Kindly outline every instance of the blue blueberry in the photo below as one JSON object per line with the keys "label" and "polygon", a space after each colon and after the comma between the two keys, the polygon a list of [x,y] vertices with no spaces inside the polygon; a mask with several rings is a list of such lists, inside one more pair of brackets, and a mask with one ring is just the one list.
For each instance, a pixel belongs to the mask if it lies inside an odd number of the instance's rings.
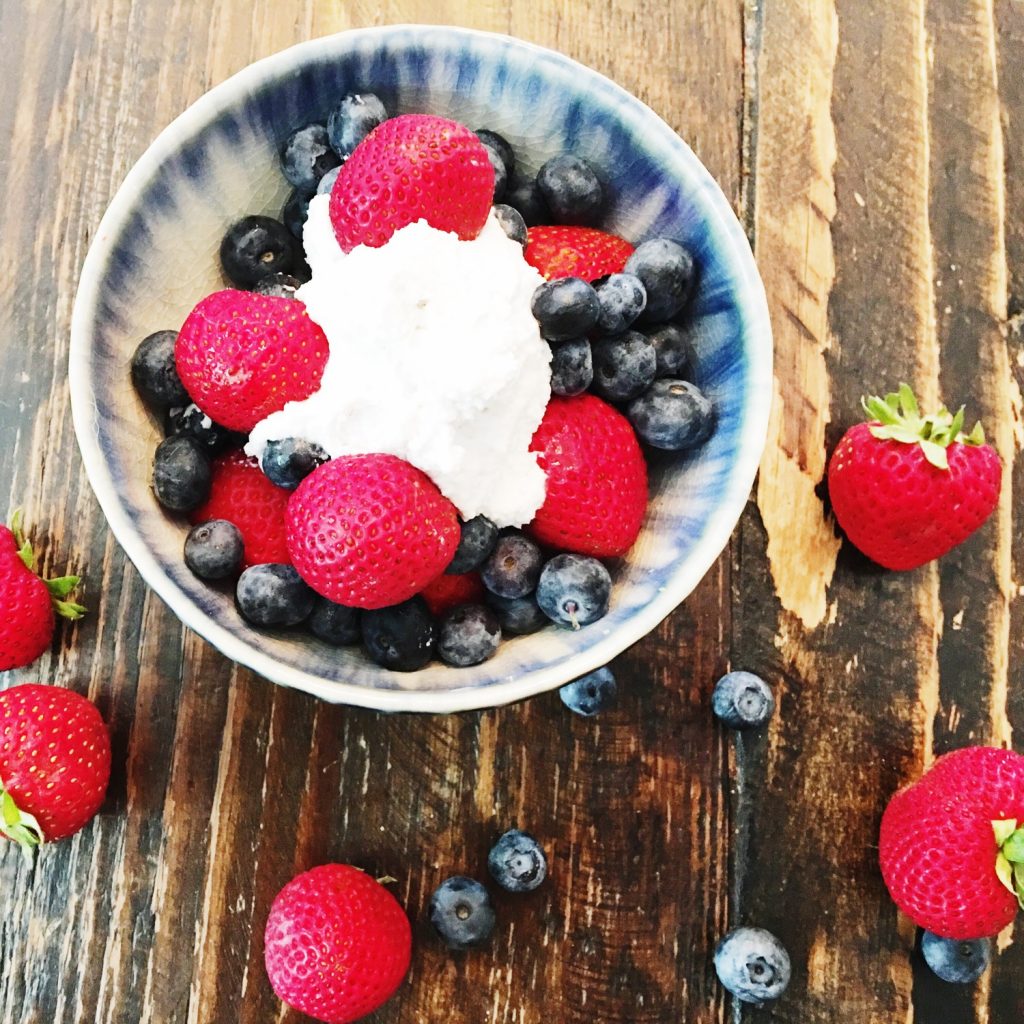
{"label": "blue blueberry", "polygon": [[503,635],[528,635],[536,632],[549,624],[548,618],[541,610],[533,594],[518,598],[506,598],[488,592],[487,603],[495,610]]}
{"label": "blue blueberry", "polygon": [[331,169],[321,178],[317,186],[316,193],[318,195],[330,194],[340,172],[341,168],[340,166]]}
{"label": "blue blueberry", "polygon": [[133,384],[146,404],[157,410],[186,405],[191,401],[178,375],[174,353],[178,333],[171,330],[162,330],[149,335],[140,342],[133,355],[130,368]]}
{"label": "blue blueberry", "polygon": [[329,456],[321,446],[301,438],[273,439],[267,442],[260,461],[261,468],[270,482],[285,489],[294,490],[314,469],[328,461]]}
{"label": "blue blueberry", "polygon": [[459,575],[477,570],[492,552],[497,541],[499,532],[497,526],[485,516],[479,515],[462,523],[459,542],[454,556],[445,573],[455,575]]}
{"label": "blue blueberry", "polygon": [[479,604],[463,604],[449,611],[442,620],[438,631],[437,648],[439,658],[447,664],[457,667],[466,667],[479,664],[491,658],[496,652],[501,640],[501,629],[496,613],[489,607]]}
{"label": "blue blueberry", "polygon": [[775,702],[772,690],[766,682],[755,674],[744,671],[733,671],[720,678],[716,684],[712,697],[712,711],[725,725],[735,729],[755,728],[762,725],[770,719],[774,711]]}
{"label": "blue blueberry", "polygon": [[418,595],[400,604],[384,608],[364,611],[361,617],[361,629],[363,644],[371,659],[383,667],[398,671],[414,671],[423,667],[431,660],[436,646],[437,632],[435,622],[422,598]]}
{"label": "blue blueberry", "polygon": [[714,956],[715,970],[723,986],[736,998],[742,1002],[759,1005],[779,998],[788,986],[791,974],[790,959],[786,950],[776,937],[764,929],[744,927],[731,931],[718,943]]}
{"label": "blue blueberry", "polygon": [[592,343],[594,374],[592,390],[605,399],[617,402],[631,400],[644,393],[655,380],[656,358],[654,348],[646,337],[637,331],[630,330],[622,334],[598,339]]}
{"label": "blue blueberry", "polygon": [[526,246],[528,230],[526,223],[521,213],[513,207],[502,203],[494,204],[493,210],[496,218],[502,229],[509,238],[524,246]]}
{"label": "blue blueberry", "polygon": [[206,452],[196,440],[187,436],[172,436],[161,442],[156,449],[152,482],[155,495],[160,504],[171,511],[180,512],[192,511],[204,503],[209,496],[212,477],[212,468]]}
{"label": "blue blueberry", "polygon": [[281,220],[294,237],[301,241],[305,223],[308,217],[308,209],[311,196],[296,190],[289,195],[282,209]]}
{"label": "blue blueberry", "polygon": [[647,328],[644,332],[655,349],[657,377],[682,378],[689,370],[693,361],[693,345],[691,340],[692,332],[676,324],[666,323]]}
{"label": "blue blueberry", "polygon": [[537,601],[543,612],[558,625],[578,629],[602,618],[608,611],[612,582],[607,568],[594,557],[565,552],[550,559],[544,566],[537,584]]}
{"label": "blue blueberry", "polygon": [[541,846],[532,835],[517,829],[512,829],[503,834],[491,849],[488,856],[488,870],[495,882],[508,892],[517,893],[529,892],[538,888],[547,877],[547,858]]}
{"label": "blue blueberry", "polygon": [[295,299],[296,292],[302,283],[297,277],[284,273],[271,275],[262,279],[254,286],[253,291],[259,294],[274,297]]}
{"label": "blue blueberry", "polygon": [[[511,169],[506,163],[501,149],[478,131],[478,135],[490,162],[494,173],[494,187],[492,201],[497,202],[502,201],[507,191],[508,183],[511,173]],[[486,133],[487,137],[493,133]]]}
{"label": "blue blueberry", "polygon": [[603,667],[566,684],[560,688],[559,695],[565,706],[578,715],[590,717],[605,710],[614,704],[617,696],[617,685],[613,672],[607,667]]}
{"label": "blue blueberry", "polygon": [[187,536],[184,547],[184,560],[189,569],[197,576],[206,580],[222,580],[234,575],[240,570],[244,554],[244,543],[241,533],[233,523],[222,519],[214,519],[194,525]]}
{"label": "blue blueberry", "polygon": [[711,433],[714,419],[712,404],[695,385],[678,379],[664,378],[657,381],[644,393],[629,404],[626,414],[638,436],[653,447],[675,451],[693,448],[703,443]]}
{"label": "blue blueberry", "polygon": [[578,338],[553,346],[551,362],[551,390],[553,394],[563,396],[576,396],[586,391],[593,381],[593,360],[590,342],[585,338]]}
{"label": "blue blueberry", "polygon": [[601,306],[597,326],[604,335],[617,335],[631,327],[646,307],[646,293],[641,280],[632,274],[618,273],[604,278],[594,285]]}
{"label": "blue blueberry", "polygon": [[481,577],[485,587],[497,596],[511,598],[523,597],[535,591],[543,563],[543,557],[537,544],[518,530],[501,536],[481,569]]}
{"label": "blue blueberry", "polygon": [[370,132],[386,120],[388,116],[385,106],[377,96],[371,93],[359,93],[345,95],[327,118],[327,135],[330,146],[344,160],[348,157]]}
{"label": "blue blueberry", "polygon": [[687,250],[672,240],[661,238],[650,240],[639,245],[626,262],[625,271],[638,277],[644,285],[648,302],[641,318],[648,323],[658,323],[672,318],[684,307],[692,291],[695,281],[695,266],[693,258]]}
{"label": "blue blueberry", "polygon": [[515,170],[515,153],[510,143],[500,134],[488,129],[481,128],[474,131],[484,146],[495,151],[511,178]]}
{"label": "blue blueberry", "polygon": [[284,176],[298,191],[311,196],[324,174],[341,163],[341,159],[331,146],[325,124],[313,123],[298,129],[287,138],[281,150],[281,165]]}
{"label": "blue blueberry", "polygon": [[988,968],[992,959],[992,941],[987,938],[972,940],[954,940],[942,938],[928,931],[923,931],[921,938],[921,952],[930,969],[942,980],[954,984],[970,984],[978,980]]}
{"label": "blue blueberry", "polygon": [[254,625],[266,628],[295,626],[305,620],[312,612],[316,596],[313,590],[303,581],[294,567],[286,564],[267,563],[249,567],[240,575],[236,588],[236,604],[243,617]]}
{"label": "blue blueberry", "polygon": [[231,430],[216,423],[192,402],[185,407],[168,410],[164,426],[166,436],[189,436],[200,444],[209,455],[213,456],[234,448],[240,447],[245,443],[246,435]]}
{"label": "blue blueberry", "polygon": [[232,284],[243,289],[251,289],[264,278],[290,273],[294,269],[297,252],[295,239],[283,223],[270,217],[253,215],[245,217],[231,225],[221,241],[219,252],[222,269]]}
{"label": "blue blueberry", "polygon": [[575,277],[567,277],[545,282],[536,289],[531,300],[531,309],[541,328],[541,332],[548,340],[557,342],[585,336],[596,325],[600,309],[598,297],[593,287],[587,282]]}
{"label": "blue blueberry", "polygon": [[506,204],[516,209],[520,213],[528,227],[551,223],[551,214],[535,179],[516,181],[514,186],[508,189],[504,198]]}
{"label": "blue blueberry", "polygon": [[355,644],[361,639],[360,610],[338,604],[318,595],[307,624],[312,634],[325,642],[335,646]]}
{"label": "blue blueberry", "polygon": [[495,926],[496,917],[489,895],[483,885],[477,881],[463,876],[454,876],[444,881],[432,894],[429,906],[430,919],[435,929],[450,949],[461,950],[482,945],[491,937]]}
{"label": "blue blueberry", "polygon": [[583,158],[570,154],[564,154],[547,161],[537,174],[537,184],[556,223],[578,225],[592,225],[597,222],[603,210],[605,199],[604,188],[593,166]]}

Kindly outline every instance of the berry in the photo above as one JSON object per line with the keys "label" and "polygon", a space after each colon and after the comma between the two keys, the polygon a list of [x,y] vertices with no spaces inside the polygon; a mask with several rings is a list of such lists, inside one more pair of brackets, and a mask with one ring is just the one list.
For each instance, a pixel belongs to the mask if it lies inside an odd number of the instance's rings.
{"label": "berry", "polygon": [[511,206],[499,203],[493,206],[493,212],[500,226],[507,236],[524,247],[527,241],[528,233],[527,225],[521,213]]}
{"label": "berry", "polygon": [[711,433],[714,420],[714,412],[712,404],[695,385],[678,379],[664,378],[654,382],[649,389],[631,402],[627,409],[627,416],[640,438],[656,448],[675,451],[693,448],[704,442]]}
{"label": "berry", "polygon": [[285,514],[288,551],[296,568],[313,589],[327,598],[352,607],[379,608],[397,604],[419,592],[450,564],[458,543],[459,530],[455,508],[424,473],[407,462],[390,455],[374,454],[342,457],[319,466],[294,490]]}
{"label": "berry", "polygon": [[330,194],[340,172],[340,165],[330,170],[321,178],[316,190],[316,195]]}
{"label": "berry", "polygon": [[945,938],[969,940],[996,935],[1013,920],[1020,901],[1024,902],[1024,829],[1017,827],[1024,824],[1024,755],[988,747],[966,747],[939,758],[920,779],[896,793],[882,815],[879,855],[882,876],[894,901],[918,926]]}
{"label": "berry", "polygon": [[668,323],[649,328],[645,332],[655,350],[656,358],[656,372],[658,377],[680,378],[687,372],[693,361],[693,349],[690,332],[675,324]]}
{"label": "berry", "polygon": [[164,330],[148,335],[138,346],[131,360],[131,375],[134,386],[144,400],[151,408],[159,410],[188,404],[190,399],[177,371],[174,354],[177,331]]}
{"label": "berry", "polygon": [[294,267],[297,254],[295,240],[283,223],[267,216],[246,216],[232,225],[224,235],[219,252],[222,269],[230,281],[239,288],[249,289],[268,277],[290,273]]}
{"label": "berry", "polygon": [[308,211],[311,195],[295,190],[290,194],[281,211],[281,220],[295,238],[301,241],[303,237],[303,231],[305,223],[308,218]]}
{"label": "berry", "polygon": [[359,610],[337,604],[317,595],[312,612],[307,623],[312,634],[327,643],[337,646],[342,646],[358,643],[361,637],[360,618],[361,614]]}
{"label": "berry", "polygon": [[543,612],[556,624],[577,629],[596,621],[605,615],[609,606],[612,582],[609,572],[597,558],[571,553],[557,555],[545,564],[538,581],[536,591],[538,604]]}
{"label": "berry", "polygon": [[759,1005],[779,998],[788,986],[791,974],[791,963],[786,949],[776,937],[764,929],[745,927],[730,931],[717,945],[714,956],[714,966],[720,982],[738,1001]]}
{"label": "berry", "polygon": [[430,902],[430,915],[431,921],[441,938],[451,949],[462,950],[481,945],[487,941],[493,932],[496,921],[495,913],[486,889],[481,883],[463,876],[454,876],[444,881],[433,893]]}
{"label": "berry", "polygon": [[379,248],[399,229],[422,218],[436,229],[455,233],[464,240],[477,237],[491,209],[494,190],[494,174],[486,149],[475,135],[457,122],[429,115],[409,114],[387,120],[366,137],[345,163],[331,193],[330,215],[340,247],[347,253],[360,244]]}
{"label": "berry", "polygon": [[446,572],[435,579],[420,592],[432,615],[440,617],[459,605],[480,602],[484,597],[485,591],[478,573],[474,572],[456,575],[451,575]]}
{"label": "berry", "polygon": [[[624,270],[628,259],[634,250],[632,245],[622,238],[592,228],[548,225],[530,226],[524,254],[526,261],[549,280],[574,276],[590,282]],[[527,224],[531,223],[530,218],[524,213]]]}
{"label": "berry", "polygon": [[498,528],[487,516],[479,515],[461,524],[460,536],[454,557],[445,572],[455,575],[471,572],[479,568],[491,553],[498,539]]}
{"label": "berry", "polygon": [[155,495],[160,504],[171,511],[186,512],[194,510],[205,502],[210,492],[212,474],[210,461],[203,447],[193,438],[184,435],[168,437],[158,445],[155,452],[152,482]]}
{"label": "berry", "polygon": [[383,102],[373,93],[355,93],[346,95],[331,112],[327,121],[327,132],[330,145],[343,161],[349,157],[360,143],[379,125],[387,119],[387,112]]}
{"label": "berry", "polygon": [[569,225],[591,225],[601,216],[605,198],[603,186],[594,168],[588,161],[571,154],[563,154],[547,161],[537,174],[537,184],[556,222]]}
{"label": "berry", "polygon": [[613,274],[598,282],[595,286],[599,301],[600,309],[597,325],[601,332],[607,335],[620,334],[632,325],[644,310],[646,303],[646,292],[640,279],[631,274]]}
{"label": "berry", "polygon": [[656,357],[653,347],[645,336],[636,331],[628,331],[623,334],[596,340],[592,346],[594,373],[593,390],[604,398],[614,401],[628,401],[640,395],[654,382],[656,370]]}
{"label": "berry", "polygon": [[990,966],[992,958],[992,942],[989,938],[966,941],[945,939],[925,930],[921,937],[921,950],[923,958],[929,967],[941,980],[954,984],[970,984],[978,980]]}
{"label": "berry", "polygon": [[518,530],[501,536],[481,570],[481,576],[485,587],[491,592],[501,597],[512,598],[524,597],[535,590],[543,563],[543,557],[537,544]]}
{"label": "berry", "polygon": [[282,627],[293,626],[305,620],[312,612],[315,596],[291,565],[276,563],[267,563],[249,567],[240,575],[236,589],[237,608],[248,622],[261,627]]}
{"label": "berry", "polygon": [[590,394],[569,398],[552,397],[530,445],[546,475],[546,497],[528,529],[537,541],[555,548],[603,557],[616,557],[626,553],[638,536],[647,507],[647,466],[629,421],[610,406]]}
{"label": "berry", "polygon": [[550,624],[548,618],[541,610],[533,594],[518,598],[505,598],[488,592],[486,599],[495,612],[503,635],[526,635],[534,633]]}
{"label": "berry", "polygon": [[544,283],[535,290],[531,302],[531,309],[540,326],[542,334],[550,341],[564,341],[586,335],[596,324],[600,310],[597,294],[590,284],[576,277],[567,277]]}
{"label": "berry", "polygon": [[416,596],[400,604],[384,608],[365,610],[361,616],[361,630],[364,647],[372,660],[385,668],[397,671],[414,671],[423,667],[431,660],[436,644],[437,634],[436,625],[422,597]]}
{"label": "berry", "polygon": [[772,690],[764,680],[750,672],[734,671],[722,676],[717,682],[712,695],[712,708],[714,715],[730,728],[741,729],[757,727],[766,723],[774,713],[775,702]]}
{"label": "berry", "polygon": [[584,717],[591,717],[607,709],[615,703],[617,696],[617,684],[613,672],[607,667],[603,667],[570,682],[559,689],[559,695],[564,705],[573,712]]}
{"label": "berry", "polygon": [[514,151],[510,143],[498,133],[488,129],[481,128],[474,131],[484,146],[495,153],[505,168],[510,180],[514,173],[516,164]]}
{"label": "berry", "polygon": [[277,486],[289,490],[294,490],[302,480],[320,465],[328,461],[329,457],[321,446],[300,438],[273,439],[266,443],[260,464],[264,473],[271,482]]}
{"label": "berry", "polygon": [[193,403],[183,407],[168,409],[165,424],[165,433],[169,436],[187,436],[198,442],[207,454],[212,457],[229,449],[239,447],[245,443],[246,435],[228,429],[216,423]]}
{"label": "berry", "polygon": [[331,147],[327,129],[324,124],[314,123],[298,129],[288,137],[281,151],[281,161],[282,171],[287,181],[299,191],[309,195],[313,194],[321,178],[332,168],[339,165],[341,160]]}
{"label": "berry", "polygon": [[244,542],[241,533],[233,523],[222,519],[213,519],[193,526],[186,538],[184,549],[184,560],[191,571],[198,577],[208,580],[219,580],[233,576],[241,570],[244,552]]}
{"label": "berry", "polygon": [[691,294],[695,281],[695,267],[693,258],[687,250],[674,241],[662,237],[642,243],[626,262],[625,271],[639,278],[645,289],[647,301],[642,317],[647,323],[659,323],[673,317],[683,308]]}
{"label": "berry", "polygon": [[299,279],[289,274],[279,273],[261,279],[254,287],[253,291],[261,295],[290,299],[295,299],[296,291],[301,287],[302,283]]}
{"label": "berry", "polygon": [[519,212],[527,226],[531,228],[538,225],[549,223],[551,219],[551,213],[534,177],[523,181],[518,181],[510,188],[506,188],[505,202]]}
{"label": "berry", "polygon": [[438,633],[437,648],[439,657],[447,664],[458,667],[466,667],[482,663],[494,655],[500,643],[501,633],[498,618],[493,610],[483,604],[463,604],[448,612],[441,622]]}
{"label": "berry", "polygon": [[408,971],[411,955],[411,928],[406,914],[390,892],[365,872],[347,865],[326,864],[297,875],[278,893],[271,907],[264,935],[265,968],[273,991],[285,1004],[326,1024],[350,1024],[379,1008],[394,994]]}
{"label": "berry", "polygon": [[[491,137],[493,133],[479,131],[475,133],[480,140],[487,154],[494,173],[494,184],[493,201],[500,202],[505,195],[512,168],[506,162],[503,150],[493,142]],[[509,148],[505,143],[505,149]]]}
{"label": "berry", "polygon": [[76,833],[96,814],[103,802],[110,776],[111,748],[108,731],[96,706],[80,694],[55,686],[21,684],[0,692],[0,834],[18,843],[27,854],[40,843],[60,840]]}
{"label": "berry", "polygon": [[532,835],[517,829],[512,829],[503,834],[488,853],[488,870],[495,882],[504,889],[513,893],[533,892],[543,883],[547,875],[547,861],[544,851]]}
{"label": "berry", "polygon": [[563,396],[573,396],[581,394],[589,388],[593,380],[593,361],[591,343],[585,338],[578,338],[558,345],[553,348],[551,363],[551,390],[553,394]]}

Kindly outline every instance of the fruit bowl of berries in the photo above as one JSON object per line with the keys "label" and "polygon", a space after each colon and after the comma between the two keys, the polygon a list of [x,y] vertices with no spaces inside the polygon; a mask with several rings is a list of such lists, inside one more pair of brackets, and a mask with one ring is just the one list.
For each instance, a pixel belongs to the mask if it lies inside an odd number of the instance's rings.
{"label": "fruit bowl of berries", "polygon": [[606,78],[556,53],[506,37],[446,27],[397,26],[353,31],[299,45],[248,67],[205,95],[162,132],[128,175],[105,214],[83,268],[72,324],[70,383],[75,426],[87,472],[113,533],[146,581],[183,621],[230,657],[272,680],[336,701],[384,709],[446,712],[508,703],[563,684],[602,666],[657,625],[688,595],[724,547],[747,499],[765,439],[771,392],[771,335],[764,293],[746,238],[724,195],[684,142],[655,113]]}

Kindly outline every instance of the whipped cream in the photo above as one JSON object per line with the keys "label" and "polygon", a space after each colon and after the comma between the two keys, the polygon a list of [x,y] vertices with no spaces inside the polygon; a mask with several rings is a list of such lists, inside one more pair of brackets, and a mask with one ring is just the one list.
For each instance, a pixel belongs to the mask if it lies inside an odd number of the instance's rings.
{"label": "whipped cream", "polygon": [[544,500],[545,478],[529,445],[550,397],[550,351],[530,310],[530,299],[544,278],[523,260],[521,246],[506,236],[492,213],[477,239],[465,241],[420,221],[401,229],[381,248],[358,247],[346,255],[337,243],[329,215],[329,195],[313,198],[304,230],[304,247],[313,278],[296,292],[329,340],[330,353],[319,390],[304,401],[292,402],[260,422],[251,433],[246,452],[260,458],[267,441],[296,436],[321,445],[330,456],[385,452],[405,459],[425,472],[466,519],[482,513],[502,527],[528,523]]}

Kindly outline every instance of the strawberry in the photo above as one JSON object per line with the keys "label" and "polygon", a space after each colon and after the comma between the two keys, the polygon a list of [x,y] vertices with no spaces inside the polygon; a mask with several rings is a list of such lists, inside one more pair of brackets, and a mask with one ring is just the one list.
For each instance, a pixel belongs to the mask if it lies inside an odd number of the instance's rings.
{"label": "strawberry", "polygon": [[241,533],[244,544],[243,569],[253,565],[268,563],[289,563],[285,534],[285,512],[291,491],[273,485],[263,473],[257,461],[240,451],[234,451],[214,460],[210,495],[205,504],[191,514],[190,521],[195,524],[214,519],[224,519],[233,523]]}
{"label": "strawberry", "polygon": [[110,776],[111,748],[108,731],[95,705],[77,693],[54,686],[23,683],[0,693],[0,833],[19,843],[28,855],[39,843],[60,840],[77,832],[94,816],[103,802]]}
{"label": "strawberry", "polygon": [[828,486],[834,514],[851,543],[876,563],[893,570],[913,569],[937,558],[964,541],[983,524],[998,504],[1002,468],[996,451],[985,443],[980,423],[966,436],[962,431],[964,417],[962,407],[954,416],[945,409],[922,417],[910,387],[902,384],[898,394],[866,399],[863,404],[872,421],[856,425],[846,432],[834,451],[828,467]]}
{"label": "strawberry", "polygon": [[86,612],[82,606],[65,600],[80,580],[78,576],[66,576],[48,580],[41,579],[35,572],[35,560],[32,548],[22,532],[20,512],[15,512],[11,530],[0,524],[0,671],[26,666],[37,659],[49,647],[55,628],[57,615],[70,619],[78,619]]}
{"label": "strawberry", "polygon": [[434,617],[441,617],[448,611],[460,605],[481,602],[484,597],[484,587],[479,573],[472,572],[461,574],[442,574],[426,586],[420,593]]}
{"label": "strawberry", "polygon": [[408,114],[385,120],[358,145],[341,169],[330,194],[330,216],[340,247],[347,253],[360,244],[380,248],[397,230],[421,219],[439,230],[456,233],[461,239],[473,239],[479,234],[491,209],[494,191],[494,171],[486,149],[475,134],[457,122],[430,115]]}
{"label": "strawberry", "polygon": [[232,430],[247,432],[270,413],[280,410],[287,402],[305,399],[318,388],[328,356],[328,342],[321,328],[309,319],[304,304],[296,300],[230,289],[207,295],[189,314],[179,333],[175,347],[175,359],[179,377],[196,405],[215,422]]}
{"label": "strawberry", "polygon": [[411,956],[411,928],[406,914],[391,893],[362,870],[346,865],[327,863],[298,875],[279,892],[271,908],[265,931],[265,966],[273,991],[285,1004],[327,1024],[349,1024],[376,1010],[392,996],[407,973]]}
{"label": "strawberry", "polygon": [[594,396],[586,394],[570,398],[552,397],[529,448],[538,453],[538,461],[546,476],[546,498],[527,529],[539,542],[561,550],[602,557],[621,556],[632,546],[641,528],[647,501],[647,466],[630,423],[612,407]]}
{"label": "strawberry", "polygon": [[1024,756],[1007,750],[985,747],[968,747],[940,757],[920,779],[899,791],[889,803],[882,817],[879,850],[881,873],[895,903],[918,925],[941,937],[956,940],[970,940],[996,935],[1014,919],[1018,905],[1024,905]]}
{"label": "strawberry", "polygon": [[589,282],[610,274],[622,272],[629,257],[635,248],[625,239],[596,229],[578,226],[544,225],[530,228],[524,253],[525,260],[548,280],[566,277],[579,277]]}
{"label": "strawberry", "polygon": [[458,543],[459,527],[455,508],[423,472],[391,454],[370,454],[336,458],[320,466],[302,481],[289,500],[286,515],[287,544],[292,563],[309,587],[336,603],[359,608],[374,609],[397,604],[417,594],[450,563]]}

